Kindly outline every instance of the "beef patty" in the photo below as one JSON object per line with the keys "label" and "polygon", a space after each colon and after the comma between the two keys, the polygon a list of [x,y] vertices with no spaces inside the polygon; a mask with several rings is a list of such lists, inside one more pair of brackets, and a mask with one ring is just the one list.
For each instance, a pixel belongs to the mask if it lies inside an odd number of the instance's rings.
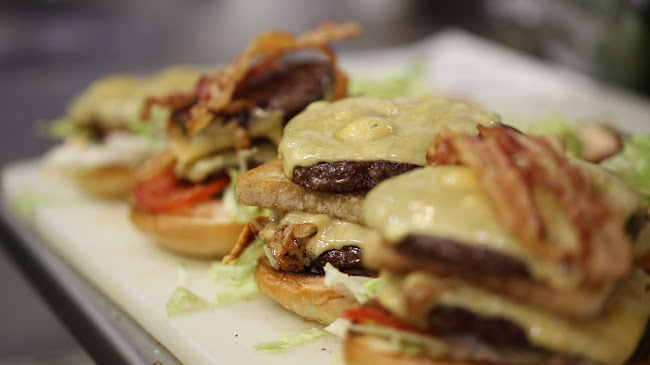
{"label": "beef patty", "polygon": [[367,275],[368,271],[362,266],[362,250],[356,246],[345,246],[338,250],[329,250],[323,253],[313,260],[310,268],[312,272],[315,271],[324,275],[324,266],[328,263],[340,270],[349,274],[360,275]]}
{"label": "beef patty", "polygon": [[434,261],[454,266],[458,269],[493,276],[507,276],[530,277],[530,274],[525,263],[513,257],[483,248],[484,247],[468,245],[455,240],[424,235],[411,234],[406,236],[402,241],[398,243],[396,248],[401,252],[409,256],[425,258]]}
{"label": "beef patty", "polygon": [[418,167],[418,165],[386,161],[347,161],[329,162],[322,162],[311,166],[303,167],[295,167],[293,173],[293,182],[310,189],[327,192],[342,193],[365,191],[369,190],[385,179],[402,174]]}
{"label": "beef patty", "polygon": [[[216,118],[220,118],[225,121],[236,118],[241,126],[247,128],[250,116],[250,110],[255,107],[270,111],[275,110],[283,110],[285,122],[302,110],[311,102],[323,99],[329,92],[334,80],[333,71],[330,65],[320,62],[294,62],[280,62],[263,72],[253,75],[236,90],[230,105],[214,114]],[[190,112],[197,99],[193,99],[184,107],[178,108],[172,112],[171,120],[185,132],[186,124],[191,118]]]}

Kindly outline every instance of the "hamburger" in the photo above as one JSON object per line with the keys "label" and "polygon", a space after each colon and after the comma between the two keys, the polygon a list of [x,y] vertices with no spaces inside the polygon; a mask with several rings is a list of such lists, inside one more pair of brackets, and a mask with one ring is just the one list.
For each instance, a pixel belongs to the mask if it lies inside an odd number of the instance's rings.
{"label": "hamburger", "polygon": [[467,104],[429,97],[416,97],[387,99],[367,97],[353,97],[333,102],[320,101],[312,103],[286,125],[279,147],[280,158],[240,175],[237,184],[237,199],[242,205],[262,207],[273,212],[270,216],[254,218],[247,226],[231,256],[226,258],[226,262],[240,254],[245,246],[258,239],[265,247],[266,257],[261,260],[254,278],[262,293],[305,318],[328,324],[340,316],[342,310],[356,303],[356,299],[348,292],[324,284],[324,274],[329,265],[348,275],[371,276],[376,273],[363,264],[365,237],[368,231],[360,209],[367,193],[382,181],[426,165],[425,153],[428,142],[444,127],[471,133],[477,123],[492,124],[499,120],[497,115],[475,109]]}
{"label": "hamburger", "polygon": [[135,226],[164,246],[178,253],[196,256],[222,256],[230,252],[239,234],[253,212],[246,212],[227,197],[236,172],[277,158],[277,147],[285,122],[313,101],[324,99],[333,100],[346,96],[347,77],[336,65],[336,55],[328,43],[357,35],[361,31],[356,23],[325,23],[319,27],[296,37],[283,32],[275,31],[259,35],[233,62],[213,74],[203,76],[191,91],[148,97],[143,108],[143,116],[147,117],[153,106],[165,107],[171,115],[166,126],[169,140],[165,150],[147,162],[141,170],[134,189],[130,217]]}
{"label": "hamburger", "polygon": [[367,195],[363,208],[365,223],[376,231],[366,242],[364,262],[370,269],[381,270],[377,299],[371,304],[351,309],[342,315],[352,322],[343,345],[347,364],[377,363],[392,364],[619,364],[648,357],[647,347],[640,346],[650,313],[650,278],[638,261],[648,252],[648,236],[638,235],[646,221],[644,204],[640,196],[617,178],[596,165],[567,158],[554,140],[542,136],[530,137],[504,125],[479,126],[479,135],[473,136],[445,130],[429,144],[427,159],[430,165],[381,183]]}
{"label": "hamburger", "polygon": [[48,170],[71,176],[73,180],[83,192],[92,197],[103,199],[124,199],[129,195],[135,182],[135,171],[142,162],[158,152],[164,147],[166,138],[164,125],[168,116],[167,111],[157,107],[144,121],[139,115],[140,105],[151,92],[168,92],[189,88],[197,81],[203,69],[177,66],[165,69],[150,75],[121,74],[106,76],[95,81],[71,102],[67,109],[66,116],[47,124],[46,133],[53,137],[63,139],[63,143],[56,146],[44,156],[44,165]]}

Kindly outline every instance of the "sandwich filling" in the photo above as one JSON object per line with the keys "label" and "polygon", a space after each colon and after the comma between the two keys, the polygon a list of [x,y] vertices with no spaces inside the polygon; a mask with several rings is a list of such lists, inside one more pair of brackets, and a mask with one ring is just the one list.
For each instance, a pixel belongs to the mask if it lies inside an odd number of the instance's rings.
{"label": "sandwich filling", "polygon": [[[471,336],[489,347],[497,348],[500,353],[519,352],[538,353],[538,360],[561,356],[575,360],[569,363],[578,363],[577,359],[598,364],[620,364],[625,362],[633,353],[645,329],[650,313],[650,294],[647,287],[650,283],[650,277],[638,268],[625,278],[612,294],[612,299],[597,317],[585,320],[572,319],[517,302],[452,278],[437,277],[423,272],[413,272],[406,274],[382,272],[382,281],[378,295],[379,302],[395,316],[406,323],[443,337]],[[462,360],[482,360],[470,357]]]}
{"label": "sandwich filling", "polygon": [[[170,139],[167,152],[168,157],[152,169],[158,171],[140,180],[136,193],[136,200],[140,208],[150,212],[176,211],[218,195],[229,183],[228,169],[259,165],[275,158],[284,123],[314,100],[344,97],[347,78],[335,66],[336,57],[327,42],[356,35],[359,30],[358,25],[329,23],[298,37],[279,32],[272,32],[260,35],[231,63],[215,74],[202,77],[190,92],[148,97],[143,109],[143,116],[147,115],[156,104],[172,110],[168,125]],[[167,180],[176,179],[172,190],[181,191],[194,190],[190,198],[179,204],[151,204],[147,203],[159,197],[167,201],[167,189],[157,189],[156,179],[163,170]],[[313,51],[305,56],[296,51]]]}
{"label": "sandwich filling", "polygon": [[495,114],[479,110],[464,103],[429,97],[382,99],[367,97],[354,97],[330,103],[325,101],[313,103],[287,124],[279,149],[283,162],[286,176],[298,184],[312,189],[333,192],[367,191],[383,180],[426,164],[426,156],[423,152],[433,137],[445,127],[464,133],[476,134],[475,124],[491,125],[499,122],[499,117]]}
{"label": "sandwich filling", "polygon": [[[476,271],[488,275],[525,277],[544,282],[555,288],[564,288],[576,285],[581,272],[556,265],[555,261],[541,257],[523,247],[512,233],[500,222],[481,187],[476,173],[467,167],[457,166],[436,166],[417,170],[394,178],[376,187],[367,197],[364,204],[364,215],[369,226],[380,228],[387,245],[397,245],[405,254],[414,256],[427,255],[433,260],[454,265],[465,265],[463,269]],[[540,193],[546,203],[540,208],[549,228],[548,233],[558,245],[562,245],[568,252],[575,252],[580,248],[576,232],[569,224],[566,214],[558,205],[554,204],[551,196]],[[644,206],[637,195],[623,184],[603,170],[594,168],[591,172],[601,173],[595,180],[618,202],[627,203],[624,208],[626,217],[631,218]]]}
{"label": "sandwich filling", "polygon": [[120,166],[132,168],[164,148],[167,139],[164,130],[164,126],[169,114],[166,110],[156,107],[146,119],[140,118],[139,113],[141,104],[151,92],[170,92],[191,87],[205,70],[185,67],[172,67],[148,76],[127,74],[105,77],[96,81],[70,103],[65,117],[51,123],[47,132],[57,138],[65,138],[65,143],[55,147],[46,157],[48,165],[70,170],[79,169],[83,170],[111,166]]}
{"label": "sandwich filling", "polygon": [[[410,356],[424,356],[438,359],[503,364],[621,364],[632,357],[644,334],[650,313],[650,276],[637,264],[647,251],[647,242],[637,240],[639,213],[646,208],[639,196],[611,174],[593,165],[567,159],[552,141],[542,137],[530,137],[505,126],[479,127],[480,135],[472,136],[444,130],[431,144],[427,158],[433,165],[407,173],[380,184],[367,194],[363,208],[366,223],[377,231],[366,242],[366,263],[372,268],[381,269],[378,300],[385,315],[373,315],[363,307],[347,315],[353,322],[350,341],[356,341],[360,334],[368,334],[370,343]],[[610,256],[612,267],[599,267],[599,255]],[[533,230],[524,234],[513,221]],[[500,212],[504,207],[512,208],[515,212]],[[563,260],[557,261],[556,252],[562,252]],[[385,343],[401,343],[397,349]],[[495,203],[495,197],[509,200]]]}
{"label": "sandwich filling", "polygon": [[365,236],[368,232],[367,228],[361,225],[334,218],[323,214],[311,214],[297,211],[284,214],[274,213],[267,217],[258,217],[249,223],[241,237],[249,242],[239,242],[247,246],[255,237],[265,242],[265,252],[272,267],[278,270],[300,273],[314,273],[323,274],[325,265],[329,263],[341,271],[353,274],[367,274],[362,264],[362,254]]}

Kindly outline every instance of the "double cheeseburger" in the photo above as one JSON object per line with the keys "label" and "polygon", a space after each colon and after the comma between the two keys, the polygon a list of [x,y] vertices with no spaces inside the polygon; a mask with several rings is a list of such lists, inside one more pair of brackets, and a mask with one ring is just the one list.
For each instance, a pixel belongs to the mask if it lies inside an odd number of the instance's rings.
{"label": "double cheeseburger", "polygon": [[646,220],[644,204],[640,197],[617,178],[595,165],[567,159],[552,139],[528,136],[508,127],[496,125],[491,127],[479,126],[479,136],[472,136],[447,130],[435,138],[429,147],[427,157],[430,166],[407,173],[378,185],[365,199],[363,209],[365,223],[377,232],[366,241],[365,264],[381,273],[377,300],[371,304],[351,309],[344,314],[352,323],[344,343],[345,358],[348,364],[615,364],[648,358],[648,348],[641,345],[650,312],[650,278],[637,261],[648,252],[648,236],[638,235]]}
{"label": "double cheeseburger", "polygon": [[343,309],[355,303],[354,298],[324,284],[323,274],[327,263],[343,272],[353,275],[374,275],[363,263],[365,240],[368,232],[360,209],[367,192],[382,181],[426,165],[425,153],[427,145],[436,133],[444,128],[472,133],[477,123],[491,124],[498,121],[498,116],[477,110],[465,104],[428,97],[385,99],[366,97],[355,97],[332,102],[319,101],[311,104],[287,124],[279,148],[280,158],[240,175],[237,184],[237,199],[241,204],[266,208],[273,212],[270,217],[259,217],[250,222],[229,260],[239,254],[245,246],[256,239],[261,240],[266,247],[266,256],[259,264],[255,277],[257,285],[264,294],[303,317],[327,324],[339,317]]}
{"label": "double cheeseburger", "polygon": [[169,92],[190,88],[198,79],[203,70],[179,66],[169,68],[152,75],[140,75],[122,74],[108,76],[97,80],[72,101],[67,109],[66,116],[48,124],[48,134],[56,138],[62,138],[63,142],[49,151],[44,158],[44,164],[48,169],[71,176],[83,192],[93,197],[104,199],[126,198],[134,186],[137,167],[145,160],[159,152],[165,145],[166,136],[163,128],[169,113],[158,107],[145,120],[141,120],[139,112],[141,105],[148,95],[154,92]]}
{"label": "double cheeseburger", "polygon": [[347,78],[336,66],[336,57],[328,43],[357,35],[360,31],[359,25],[352,23],[344,24],[326,23],[297,37],[278,31],[261,34],[231,63],[216,73],[202,77],[191,92],[148,97],[142,112],[146,117],[152,106],[164,107],[170,111],[168,126],[169,143],[165,151],[148,161],[142,169],[133,192],[133,202],[130,217],[135,226],[169,249],[184,254],[198,256],[222,256],[230,252],[247,220],[237,219],[233,211],[237,206],[226,208],[222,202],[223,193],[231,181],[229,170],[245,169],[246,165],[259,165],[277,157],[277,147],[285,122],[313,101],[338,99],[346,95]]}

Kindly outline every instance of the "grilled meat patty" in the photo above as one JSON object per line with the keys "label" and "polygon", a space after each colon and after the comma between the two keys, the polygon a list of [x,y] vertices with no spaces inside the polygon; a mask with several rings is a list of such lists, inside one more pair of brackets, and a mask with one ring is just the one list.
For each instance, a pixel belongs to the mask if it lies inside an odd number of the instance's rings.
{"label": "grilled meat patty", "polygon": [[315,165],[305,167],[295,166],[293,174],[293,182],[307,188],[320,191],[341,193],[365,191],[369,190],[382,181],[389,178],[409,171],[418,167],[418,165],[385,161],[340,161],[336,162],[322,162]]}

